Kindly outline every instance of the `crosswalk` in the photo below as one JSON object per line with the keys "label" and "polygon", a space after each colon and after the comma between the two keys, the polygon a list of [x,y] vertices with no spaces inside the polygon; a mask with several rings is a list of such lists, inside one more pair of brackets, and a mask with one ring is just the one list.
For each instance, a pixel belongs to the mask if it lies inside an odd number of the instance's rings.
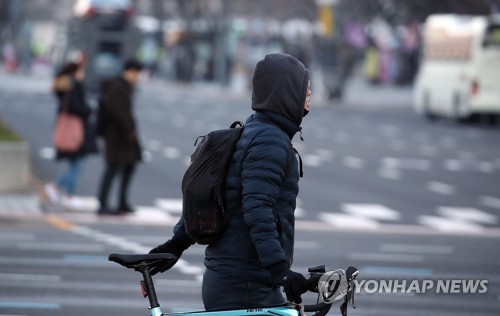
{"label": "crosswalk", "polygon": [[[382,232],[396,228],[404,232],[406,227],[410,231],[422,231],[446,234],[480,234],[486,232],[500,235],[499,220],[498,216],[492,212],[470,207],[444,206],[435,207],[434,213],[428,214],[416,214],[413,222],[408,222],[408,218],[403,218],[402,212],[378,203],[342,203],[339,210],[311,213],[306,210],[299,198],[295,214],[298,223],[297,228],[309,230],[321,227],[325,230],[351,230],[378,232]],[[77,197],[78,203],[73,204],[73,208],[67,208],[64,213],[74,219],[88,222],[106,220],[141,225],[162,225],[173,226],[179,219],[182,212],[182,199],[176,198],[159,198],[153,201],[152,205],[137,205],[135,213],[118,217],[114,216],[98,216],[94,213],[98,207],[98,201],[93,197],[83,197]],[[483,196],[482,200],[486,205],[498,207],[496,198]]]}

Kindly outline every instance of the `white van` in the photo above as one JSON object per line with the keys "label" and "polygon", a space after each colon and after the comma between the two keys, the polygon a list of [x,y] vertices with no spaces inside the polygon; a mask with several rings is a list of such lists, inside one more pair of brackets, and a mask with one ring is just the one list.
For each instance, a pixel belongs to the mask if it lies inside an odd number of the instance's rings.
{"label": "white van", "polygon": [[423,30],[423,51],[420,69],[416,79],[414,93],[414,107],[417,112],[429,118],[434,118],[438,116],[448,117],[458,121],[469,117],[475,114],[484,114],[497,116],[500,112],[500,16],[487,17],[483,16],[432,15],[426,20]]}

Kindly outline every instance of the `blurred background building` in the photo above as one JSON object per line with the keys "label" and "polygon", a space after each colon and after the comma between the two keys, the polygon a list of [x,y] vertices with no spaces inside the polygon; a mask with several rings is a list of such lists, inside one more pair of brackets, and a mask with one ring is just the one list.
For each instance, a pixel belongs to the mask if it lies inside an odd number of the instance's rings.
{"label": "blurred background building", "polygon": [[294,55],[312,69],[317,92],[331,98],[341,98],[346,83],[352,73],[359,73],[371,83],[405,85],[412,83],[418,68],[421,37],[421,25],[431,13],[447,13],[485,15],[498,11],[500,0],[416,0],[408,1],[386,0],[170,0],[48,0],[32,1],[0,0],[0,43],[4,71],[13,72],[53,72],[63,61],[77,59],[86,63],[89,86],[97,86],[98,80],[118,73],[122,60],[134,55],[146,63],[149,77],[189,82],[215,82],[240,90],[248,89],[254,65],[267,52],[284,52]]}

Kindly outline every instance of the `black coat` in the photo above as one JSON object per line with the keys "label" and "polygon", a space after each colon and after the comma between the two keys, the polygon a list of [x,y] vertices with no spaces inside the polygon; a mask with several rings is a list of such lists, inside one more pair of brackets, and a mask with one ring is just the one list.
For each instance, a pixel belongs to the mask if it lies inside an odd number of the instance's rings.
{"label": "black coat", "polygon": [[56,159],[63,159],[72,160],[84,157],[88,154],[96,151],[94,146],[95,140],[92,135],[91,127],[89,122],[89,118],[92,113],[92,109],[87,105],[86,101],[84,88],[82,83],[67,76],[63,76],[54,80],[54,92],[58,101],[58,114],[67,109],[68,113],[78,117],[82,122],[84,129],[84,140],[79,149],[73,152],[68,152],[57,150]]}
{"label": "black coat", "polygon": [[111,164],[132,164],[141,160],[141,148],[135,120],[133,114],[133,88],[124,78],[118,77],[107,82],[103,87],[102,104],[99,109],[104,112],[105,121],[102,124],[102,135],[105,141],[105,145],[106,161]]}

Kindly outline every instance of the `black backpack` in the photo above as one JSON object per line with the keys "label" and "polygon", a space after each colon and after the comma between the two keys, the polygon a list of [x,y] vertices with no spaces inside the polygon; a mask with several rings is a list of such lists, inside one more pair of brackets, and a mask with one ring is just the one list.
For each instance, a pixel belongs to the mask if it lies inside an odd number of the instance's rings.
{"label": "black backpack", "polygon": [[184,175],[182,182],[183,209],[182,213],[185,224],[185,230],[192,239],[199,244],[209,244],[215,241],[223,231],[230,215],[226,210],[225,193],[225,182],[236,144],[242,134],[244,126],[242,122],[236,121],[227,129],[213,131],[204,136],[198,137],[194,145],[197,146],[191,157],[191,163]]}

